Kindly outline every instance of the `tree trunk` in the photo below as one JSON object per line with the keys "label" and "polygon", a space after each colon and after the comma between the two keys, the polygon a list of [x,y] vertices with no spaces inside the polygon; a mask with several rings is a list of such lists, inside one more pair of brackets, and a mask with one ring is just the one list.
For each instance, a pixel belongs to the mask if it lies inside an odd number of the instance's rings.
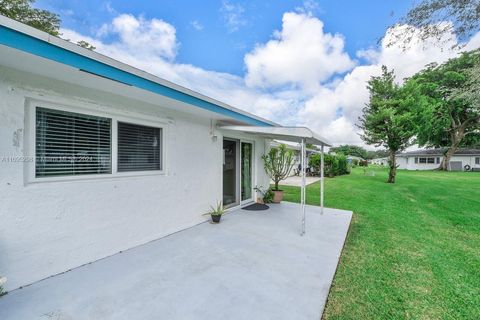
{"label": "tree trunk", "polygon": [[451,144],[444,156],[440,165],[439,170],[449,171],[450,167],[450,162],[451,158],[458,149],[461,142],[465,135],[465,131],[463,126],[458,129],[459,130],[455,130],[450,134],[450,138]]}
{"label": "tree trunk", "polygon": [[275,191],[279,190],[279,181],[277,180],[275,180],[274,185],[274,189]]}
{"label": "tree trunk", "polygon": [[394,151],[390,150],[389,159],[389,176],[387,182],[388,183],[395,183],[396,173],[397,168],[396,161],[396,156]]}

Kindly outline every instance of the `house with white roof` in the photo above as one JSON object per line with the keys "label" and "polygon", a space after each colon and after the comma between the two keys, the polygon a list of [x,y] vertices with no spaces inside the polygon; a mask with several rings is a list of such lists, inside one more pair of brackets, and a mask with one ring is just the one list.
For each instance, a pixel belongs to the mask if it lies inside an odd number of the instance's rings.
{"label": "house with white roof", "polygon": [[[269,149],[272,138],[305,144],[310,143],[321,147],[329,145],[327,141],[309,129],[301,127],[285,127],[243,111],[110,58],[7,18],[0,16],[0,272],[9,278],[4,289],[11,290],[204,222],[209,218],[202,215],[220,200],[226,208],[240,207],[256,200],[255,187],[270,185],[260,157]],[[303,202],[303,232],[305,224],[305,206]]]}
{"label": "house with white roof", "polygon": [[[434,149],[425,149],[412,151],[401,153],[397,155],[397,164],[399,169],[416,170],[432,170],[438,168],[446,151],[445,149],[438,148]],[[450,161],[450,171],[473,171],[480,170],[480,149],[467,149],[458,149],[452,157]]]}

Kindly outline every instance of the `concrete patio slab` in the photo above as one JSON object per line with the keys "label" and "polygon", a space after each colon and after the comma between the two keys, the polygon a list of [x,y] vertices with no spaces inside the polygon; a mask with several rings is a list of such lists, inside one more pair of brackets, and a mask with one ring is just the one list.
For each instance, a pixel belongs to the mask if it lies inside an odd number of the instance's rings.
{"label": "concrete patio slab", "polygon": [[0,320],[73,319],[236,319],[320,319],[351,219],[351,212],[326,208],[322,216],[318,207],[307,206],[307,233],[303,237],[299,235],[300,225],[299,204],[282,203],[264,211],[256,212],[237,210],[224,216],[220,225],[204,223],[197,226],[33,284],[27,287],[13,291],[0,299]]}
{"label": "concrete patio slab", "polygon": [[[281,181],[280,185],[295,186],[296,186],[300,187],[302,184],[302,177],[300,176],[291,176],[285,179],[286,180]],[[306,185],[308,185],[316,182],[320,180],[320,177],[312,176],[307,176],[306,179]]]}

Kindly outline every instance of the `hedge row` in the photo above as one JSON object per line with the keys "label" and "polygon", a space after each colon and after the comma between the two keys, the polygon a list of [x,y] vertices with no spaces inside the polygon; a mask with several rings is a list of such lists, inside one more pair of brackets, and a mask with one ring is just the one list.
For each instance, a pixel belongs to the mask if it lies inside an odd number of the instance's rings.
{"label": "hedge row", "polygon": [[[350,167],[347,160],[346,156],[341,154],[333,155],[329,154],[325,154],[324,157],[325,166],[324,170],[324,174],[331,177],[340,175],[349,174],[350,172]],[[314,154],[310,156],[309,163],[309,167],[313,168],[314,172],[320,172],[321,157],[320,154]]]}

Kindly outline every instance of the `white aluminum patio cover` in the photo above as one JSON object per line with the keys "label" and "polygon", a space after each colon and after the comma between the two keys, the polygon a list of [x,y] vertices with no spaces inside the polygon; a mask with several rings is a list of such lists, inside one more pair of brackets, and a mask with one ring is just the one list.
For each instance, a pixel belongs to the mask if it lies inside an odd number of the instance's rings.
{"label": "white aluminum patio cover", "polygon": [[307,127],[277,127],[255,126],[219,126],[218,129],[224,130],[235,131],[262,137],[267,139],[288,141],[301,143],[302,182],[301,193],[301,208],[302,212],[301,217],[301,229],[300,234],[304,235],[305,231],[306,187],[305,175],[306,161],[306,145],[307,143],[322,147],[321,148],[321,172],[320,201],[321,211],[323,214],[324,200],[324,146],[332,146],[328,141]]}

